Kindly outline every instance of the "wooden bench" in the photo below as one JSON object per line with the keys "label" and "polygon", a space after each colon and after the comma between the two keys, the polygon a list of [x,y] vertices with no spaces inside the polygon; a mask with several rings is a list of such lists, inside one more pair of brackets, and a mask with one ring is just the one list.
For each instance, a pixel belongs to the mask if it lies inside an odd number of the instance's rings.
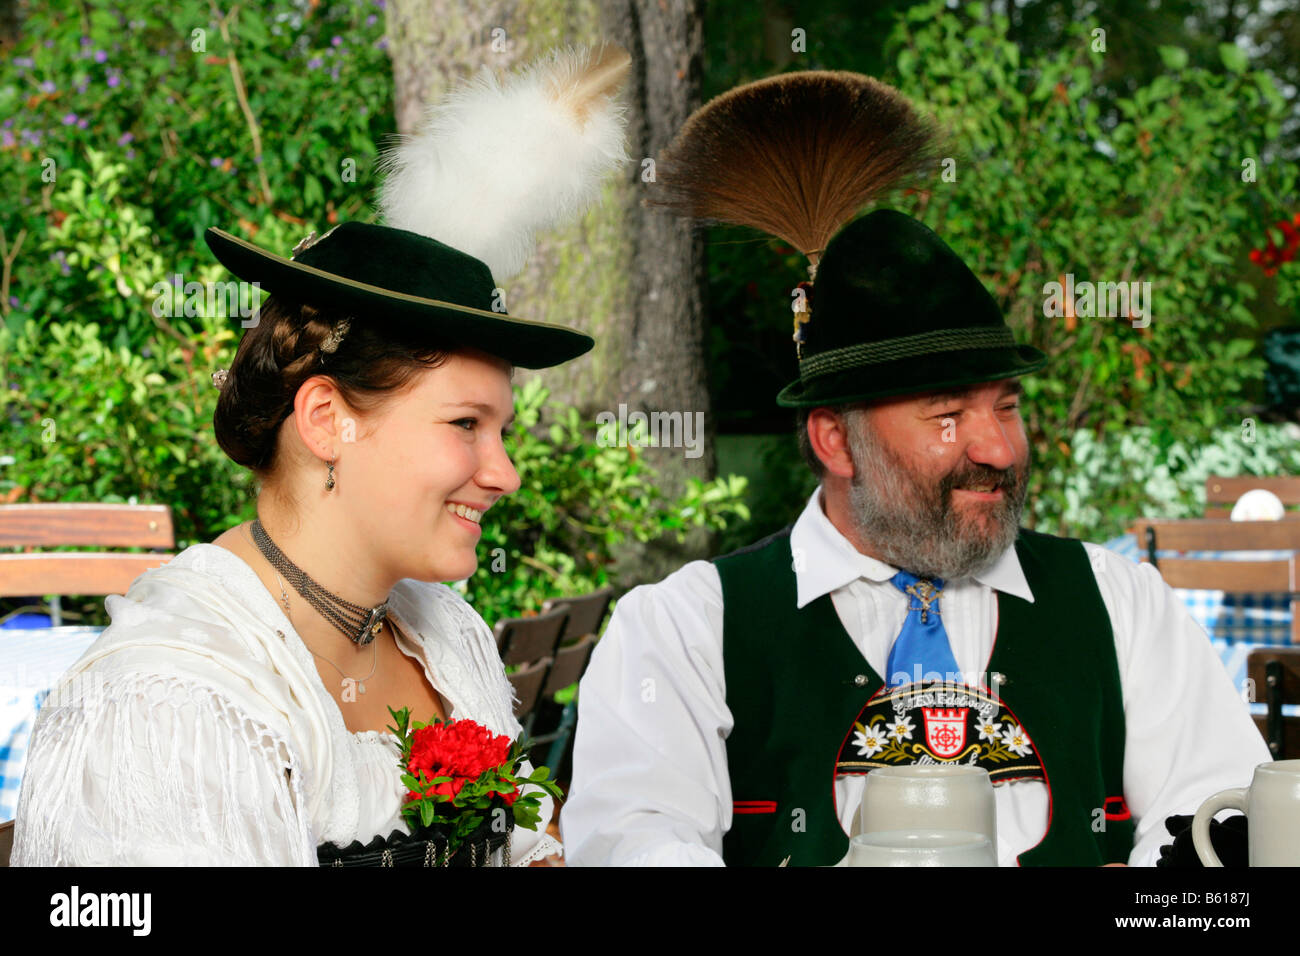
{"label": "wooden bench", "polygon": [[79,503],[0,504],[0,548],[51,548],[55,547],[150,548],[148,554],[101,551],[0,553],[0,597],[55,595],[53,624],[58,627],[58,595],[96,595],[123,594],[141,573],[166,563],[174,556],[175,540],[171,509],[165,505],[147,505]]}
{"label": "wooden bench", "polygon": [[1287,509],[1286,518],[1300,520],[1300,510],[1295,510],[1300,504],[1300,476],[1257,477],[1253,476],[1210,476],[1206,481],[1206,518],[1229,518],[1234,504],[1246,492],[1255,489],[1269,490],[1278,497]]}
{"label": "wooden bench", "polygon": [[1133,527],[1142,560],[1153,564],[1172,588],[1216,590],[1234,593],[1291,593],[1293,610],[1291,625],[1292,642],[1300,644],[1300,614],[1296,613],[1300,558],[1298,554],[1264,560],[1202,559],[1179,557],[1157,558],[1156,551],[1290,551],[1300,553],[1300,521],[1233,521],[1208,519],[1139,519]]}

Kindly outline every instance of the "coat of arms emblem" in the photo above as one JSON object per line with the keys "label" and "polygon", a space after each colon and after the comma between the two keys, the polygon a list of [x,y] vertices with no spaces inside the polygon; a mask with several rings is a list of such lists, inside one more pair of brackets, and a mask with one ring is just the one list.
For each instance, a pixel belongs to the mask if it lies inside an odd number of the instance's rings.
{"label": "coat of arms emblem", "polygon": [[938,708],[922,708],[925,726],[925,737],[928,747],[939,758],[951,758],[961,753],[965,745],[968,707],[950,709]]}

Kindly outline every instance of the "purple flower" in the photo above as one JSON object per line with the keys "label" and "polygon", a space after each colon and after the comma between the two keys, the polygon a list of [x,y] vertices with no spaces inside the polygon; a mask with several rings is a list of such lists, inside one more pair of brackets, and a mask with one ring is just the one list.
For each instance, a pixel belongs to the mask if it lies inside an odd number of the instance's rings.
{"label": "purple flower", "polygon": [[83,117],[78,120],[76,125],[80,129],[86,129],[88,126],[88,120]]}
{"label": "purple flower", "polygon": [[18,57],[13,60],[14,65],[19,68],[32,68],[34,65],[34,60],[29,57]]}
{"label": "purple flower", "polygon": [[118,146],[123,146],[132,141],[133,141],[133,133],[128,131],[118,138],[117,143]]}
{"label": "purple flower", "polygon": [[16,141],[13,135],[9,130],[6,129],[2,131],[2,138],[0,138],[0,146],[6,149],[12,148],[15,145]]}
{"label": "purple flower", "polygon": [[67,126],[75,124],[77,122],[78,118],[75,113],[67,113],[62,119],[63,125]]}
{"label": "purple flower", "polygon": [[0,126],[4,128],[8,128],[12,127],[13,123],[13,117],[5,120]]}
{"label": "purple flower", "polygon": [[377,49],[386,50],[388,45],[387,37],[382,37],[374,45]]}
{"label": "purple flower", "polygon": [[365,22],[365,27],[370,27],[374,25],[378,18],[372,14],[366,17]]}
{"label": "purple flower", "polygon": [[53,48],[54,44],[53,40],[47,40],[44,44],[45,48]]}
{"label": "purple flower", "polygon": [[80,39],[80,44],[83,48],[91,46],[91,41],[90,37],[83,35]]}
{"label": "purple flower", "polygon": [[77,84],[77,92],[80,94],[84,94],[88,86],[88,80],[83,80]]}
{"label": "purple flower", "polygon": [[210,160],[210,167],[216,168],[220,166],[223,161],[221,157],[213,156]]}
{"label": "purple flower", "polygon": [[32,145],[39,145],[41,137],[41,133],[38,131],[22,130],[20,135],[23,141],[30,143]]}
{"label": "purple flower", "polygon": [[133,159],[135,156],[135,152],[133,149],[129,149],[125,154],[125,158],[129,159]]}
{"label": "purple flower", "polygon": [[339,77],[339,67],[335,66],[330,72],[331,78],[337,81]]}
{"label": "purple flower", "polygon": [[376,6],[381,9],[385,9],[385,0],[373,0]]}
{"label": "purple flower", "polygon": [[11,295],[10,298],[10,303],[11,307],[15,308],[19,307],[20,303],[17,296]]}
{"label": "purple flower", "polygon": [[342,38],[338,35],[334,35],[331,40],[331,45],[335,47],[340,46],[342,42]]}
{"label": "purple flower", "polygon": [[313,57],[308,61],[307,66],[310,69],[318,69],[324,64],[320,57]]}
{"label": "purple flower", "polygon": [[64,250],[57,250],[50,258],[59,263],[60,267],[61,275],[66,276],[70,275],[70,268],[67,262]]}
{"label": "purple flower", "polygon": [[40,84],[41,91],[50,94],[54,93],[57,88],[53,81],[45,81]]}
{"label": "purple flower", "polygon": [[101,64],[107,60],[107,53],[102,50],[96,50],[94,53],[94,61]]}
{"label": "purple flower", "polygon": [[108,81],[108,86],[114,88],[118,86],[120,82],[120,75],[114,73],[109,75]]}

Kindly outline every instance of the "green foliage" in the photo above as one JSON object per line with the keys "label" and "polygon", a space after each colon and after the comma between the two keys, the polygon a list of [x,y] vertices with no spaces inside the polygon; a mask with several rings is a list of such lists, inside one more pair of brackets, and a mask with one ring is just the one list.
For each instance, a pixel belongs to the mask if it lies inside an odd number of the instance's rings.
{"label": "green foliage", "polygon": [[630,540],[645,542],[671,535],[680,540],[693,528],[720,530],[750,517],[743,499],[746,480],[735,475],[706,483],[692,479],[684,495],[670,500],[654,483],[655,473],[636,447],[601,447],[595,440],[597,423],[582,420],[576,409],[555,403],[537,378],[516,391],[515,420],[508,450],[521,480],[520,490],[502,500],[485,515],[478,571],[467,582],[466,597],[490,624],[498,618],[540,609],[547,598],[585,593],[611,583],[608,572],[617,545]]}
{"label": "green foliage", "polygon": [[[177,272],[194,279],[215,266],[200,236],[211,225],[254,237],[269,248],[289,249],[307,231],[368,214],[376,145],[393,132],[391,68],[384,47],[384,13],[378,4],[322,4],[305,10],[265,0],[226,8],[223,22],[205,0],[149,5],[90,0],[82,5],[33,5],[25,10],[20,42],[0,64],[0,176],[10,186],[0,194],[0,226],[11,250],[24,236],[0,312],[11,329],[44,316],[73,315],[94,320],[112,343],[140,350],[153,331],[144,291]],[[133,259],[135,276],[122,276]]]}
{"label": "green foliage", "polygon": [[796,520],[803,509],[809,496],[817,486],[817,480],[800,455],[793,428],[788,434],[764,437],[758,456],[760,464],[746,501],[752,516],[749,522],[730,526],[718,535],[714,553],[724,554],[749,544],[777,531]]}
{"label": "green foliage", "polygon": [[1205,480],[1212,475],[1271,475],[1300,473],[1300,425],[1261,425],[1248,418],[1233,428],[1221,429],[1190,443],[1163,429],[1136,427],[1098,441],[1091,431],[1079,430],[1071,442],[1072,454],[1067,462],[1057,462],[1043,478],[1047,485],[1060,491],[1065,505],[1062,513],[1053,499],[1042,498],[1027,502],[1041,521],[1063,520],[1068,527],[1082,529],[1087,538],[1101,543],[1124,532],[1134,519],[1141,517],[1195,517],[1205,515]]}
{"label": "green foliage", "polygon": [[0,421],[6,422],[0,456],[0,500],[126,503],[164,503],[172,506],[179,546],[210,540],[227,527],[255,516],[250,474],[227,459],[216,444],[212,421],[217,395],[209,374],[233,348],[234,332],[224,328],[209,328],[189,346],[160,335],[139,352],[108,344],[98,323],[51,323],[44,330],[33,322],[15,333],[0,325]]}
{"label": "green foliage", "polygon": [[[1253,347],[1255,287],[1246,254],[1262,241],[1263,227],[1297,208],[1297,167],[1269,149],[1284,111],[1267,76],[1248,70],[1234,53],[1222,50],[1226,72],[1187,67],[1176,50],[1161,50],[1169,71],[1119,103],[1120,116],[1101,116],[1094,88],[1106,55],[1091,48],[1092,23],[1076,23],[1063,50],[1023,63],[1000,14],[972,18],[936,2],[915,7],[889,38],[901,90],[933,111],[952,136],[943,155],[956,160],[954,182],[937,175],[926,191],[913,195],[911,212],[939,230],[998,298],[1020,341],[1037,346],[1054,358],[1047,370],[1024,378],[1026,420],[1037,468],[1029,493],[1039,529],[1092,537],[1117,514],[1156,505],[1161,499],[1132,502],[1154,470],[1088,489],[1086,509],[1070,505],[1065,478],[1081,461],[1074,448],[1084,431],[1106,450],[1149,434],[1162,454],[1210,443],[1216,430],[1239,424],[1265,367]],[[1151,282],[1149,326],[1125,318],[1045,315],[1046,284],[1069,275],[1079,282]],[[1277,278],[1279,300],[1295,302],[1298,270],[1283,268]],[[1255,159],[1257,182],[1243,176],[1243,159]]]}

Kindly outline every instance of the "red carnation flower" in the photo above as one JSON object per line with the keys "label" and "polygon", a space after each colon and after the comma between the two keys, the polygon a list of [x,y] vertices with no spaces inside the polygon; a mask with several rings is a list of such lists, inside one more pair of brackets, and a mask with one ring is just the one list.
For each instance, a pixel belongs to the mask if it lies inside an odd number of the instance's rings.
{"label": "red carnation flower", "polygon": [[[414,730],[407,770],[417,777],[422,770],[427,778],[452,777],[450,781],[434,785],[425,794],[444,794],[455,797],[465,785],[478,779],[484,772],[502,767],[509,760],[510,738],[495,734],[473,721],[461,720],[448,723],[437,723]],[[418,799],[422,794],[408,793],[408,800]]]}

